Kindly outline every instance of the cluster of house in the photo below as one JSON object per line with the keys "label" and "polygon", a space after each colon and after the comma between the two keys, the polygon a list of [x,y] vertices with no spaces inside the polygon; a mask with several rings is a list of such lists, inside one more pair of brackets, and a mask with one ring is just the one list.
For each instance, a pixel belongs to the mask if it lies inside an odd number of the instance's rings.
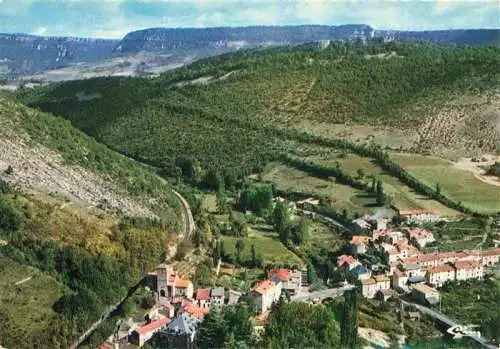
{"label": "cluster of house", "polygon": [[[353,225],[357,227],[358,233],[363,232],[370,235],[353,235],[349,242],[350,251],[354,255],[343,255],[338,257],[337,262],[338,267],[346,267],[362,283],[362,294],[368,298],[379,297],[385,299],[389,298],[394,291],[409,292],[420,298],[432,303],[439,300],[439,292],[432,287],[440,287],[447,281],[458,281],[472,279],[482,279],[484,275],[484,266],[500,263],[500,248],[484,250],[473,250],[436,253],[422,253],[419,248],[435,241],[433,234],[424,228],[407,228],[402,231],[388,228],[388,220],[381,217],[369,220],[365,218],[353,221]],[[383,273],[375,273],[379,269],[377,265],[363,265],[353,256],[366,253],[370,248],[374,248],[385,253],[387,257],[387,265]],[[403,212],[410,221],[420,220],[425,221],[431,221],[439,217],[439,213],[426,211],[411,211],[412,213]]]}
{"label": "cluster of house", "polygon": [[178,273],[172,265],[159,264],[153,274],[156,278],[157,304],[146,315],[146,323],[139,326],[133,323],[123,324],[123,330],[117,332],[111,340],[115,342],[127,341],[141,347],[155,335],[162,337],[164,343],[167,343],[169,347],[181,347],[190,348],[194,346],[194,340],[197,327],[212,307],[221,307],[227,304],[236,304],[242,294],[231,289],[226,293],[224,287],[208,288],[203,288],[195,291],[193,284],[189,279],[181,278]]}

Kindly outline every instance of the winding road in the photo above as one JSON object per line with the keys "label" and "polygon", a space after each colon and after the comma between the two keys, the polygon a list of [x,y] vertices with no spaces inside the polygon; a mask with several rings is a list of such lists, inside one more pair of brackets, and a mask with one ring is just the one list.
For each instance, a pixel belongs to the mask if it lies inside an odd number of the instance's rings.
{"label": "winding road", "polygon": [[[182,220],[184,224],[184,229],[178,235],[177,243],[169,248],[166,255],[166,262],[170,261],[175,255],[177,251],[177,247],[179,242],[184,239],[187,238],[195,231],[196,227],[190,206],[186,199],[179,193],[173,189],[171,189],[174,194],[179,200],[183,208],[182,216]],[[127,293],[119,302],[111,306],[102,314],[100,318],[91,325],[75,342],[71,344],[70,349],[75,349],[89,337],[91,333],[97,329],[103,321],[107,319],[112,313],[118,309],[120,305],[132,295],[142,282],[145,276],[143,276],[137,283],[130,288]],[[130,160],[135,162],[151,170],[153,168],[146,164],[137,161],[131,158],[127,157]],[[168,185],[167,181],[153,171],[152,171],[164,185]]]}

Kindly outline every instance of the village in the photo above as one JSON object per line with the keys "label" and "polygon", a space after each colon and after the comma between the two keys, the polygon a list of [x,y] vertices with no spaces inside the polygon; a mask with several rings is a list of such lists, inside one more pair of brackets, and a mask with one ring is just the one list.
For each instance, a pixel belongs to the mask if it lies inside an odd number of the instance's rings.
{"label": "village", "polygon": [[[424,248],[436,241],[433,233],[422,227],[422,224],[442,220],[438,211],[399,211],[401,223],[397,225],[390,219],[380,216],[366,216],[352,220],[349,227],[352,234],[344,242],[341,251],[346,252],[339,255],[336,260],[336,271],[344,281],[321,291],[313,290],[309,286],[306,267],[274,268],[266,271],[267,278],[256,282],[247,294],[220,286],[209,288],[195,288],[192,280],[177,269],[176,264],[162,263],[149,275],[156,304],[147,311],[143,322],[124,323],[99,349],[141,347],[155,336],[170,347],[190,348],[195,346],[197,328],[210,310],[236,304],[242,300],[250,303],[254,311],[253,323],[256,335],[261,334],[267,317],[274,303],[282,298],[289,302],[310,302],[315,303],[340,296],[346,291],[357,288],[363,297],[383,301],[402,298],[404,303],[408,301],[431,307],[440,303],[440,289],[445,283],[469,280],[482,280],[488,273],[493,274],[500,261],[500,248],[461,250],[445,252],[423,252]],[[324,221],[326,217],[313,214],[308,210],[319,202],[310,199],[300,201],[298,208],[295,203],[285,202],[290,208]],[[381,258],[369,258],[374,250]],[[220,264],[213,273],[219,273]],[[286,202],[283,198],[274,201]]]}

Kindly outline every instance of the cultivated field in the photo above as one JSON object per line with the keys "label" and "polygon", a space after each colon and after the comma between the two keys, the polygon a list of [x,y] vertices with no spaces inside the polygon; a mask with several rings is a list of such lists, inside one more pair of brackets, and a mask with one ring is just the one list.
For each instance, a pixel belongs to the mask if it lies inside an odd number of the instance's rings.
{"label": "cultivated field", "polygon": [[444,194],[458,201],[462,201],[467,206],[478,211],[488,213],[492,213],[500,211],[500,187],[487,184],[475,177],[472,172],[460,169],[454,166],[453,162],[420,155],[394,154],[391,157],[412,174],[427,184],[433,186],[439,183]]}
{"label": "cultivated field", "polygon": [[330,166],[334,166],[337,161],[342,165],[344,169],[354,176],[356,176],[356,171],[361,168],[365,173],[364,178],[369,183],[371,182],[370,175],[374,176],[378,179],[382,180],[384,187],[384,191],[392,197],[394,206],[403,210],[420,209],[439,210],[443,215],[450,216],[455,216],[460,213],[447,207],[438,202],[416,192],[396,178],[386,173],[368,158],[358,156],[348,153],[346,157],[340,157],[339,154],[331,154],[326,156],[310,158],[320,164],[324,164]]}

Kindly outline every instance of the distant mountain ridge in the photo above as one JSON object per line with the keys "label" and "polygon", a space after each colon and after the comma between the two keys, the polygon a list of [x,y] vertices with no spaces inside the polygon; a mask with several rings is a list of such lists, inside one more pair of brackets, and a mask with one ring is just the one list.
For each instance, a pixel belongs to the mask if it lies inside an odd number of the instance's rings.
{"label": "distant mountain ridge", "polygon": [[[422,31],[405,31],[377,30],[366,24],[351,24],[338,26],[318,25],[192,28],[155,28],[133,31],[120,40],[95,39],[67,37],[44,37],[22,34],[0,34],[0,78],[19,78],[65,67],[74,67],[77,72],[90,72],[91,76],[70,74],[62,80],[105,75],[137,75],[145,73],[156,73],[206,57],[246,48],[301,44],[307,42],[337,40],[343,41],[356,40],[365,41],[375,37],[380,37],[385,41],[400,39],[429,41],[442,44],[500,45],[500,30],[494,29]],[[41,80],[53,81],[53,77],[45,77],[41,74]],[[144,53],[149,54],[148,59],[143,58]]]}
{"label": "distant mountain ridge", "polygon": [[155,50],[196,48],[202,46],[237,48],[267,45],[297,44],[311,41],[365,39],[372,37],[374,32],[373,28],[367,25],[352,24],[354,25],[327,26],[323,25],[279,26],[224,27],[204,28],[153,28],[131,32],[122,39],[119,50],[123,52],[136,52],[142,50]]}

